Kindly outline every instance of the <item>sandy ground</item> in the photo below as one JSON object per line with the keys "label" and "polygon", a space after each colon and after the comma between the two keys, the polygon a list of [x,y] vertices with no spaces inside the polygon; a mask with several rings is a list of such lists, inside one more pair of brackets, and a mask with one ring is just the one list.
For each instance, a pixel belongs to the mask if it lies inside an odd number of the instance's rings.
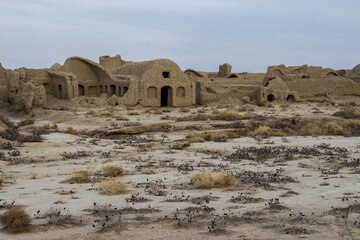
{"label": "sandy ground", "polygon": [[[7,179],[1,189],[0,214],[13,204],[23,206],[32,218],[33,229],[30,233],[10,234],[0,230],[0,239],[219,239],[360,239],[360,181],[358,165],[345,164],[360,158],[360,138],[337,136],[304,136],[272,137],[261,140],[250,137],[230,139],[225,142],[211,142],[193,143],[188,147],[180,149],[174,146],[184,143],[187,135],[193,131],[187,129],[180,131],[146,133],[130,137],[120,136],[115,139],[96,138],[74,133],[55,132],[44,135],[44,142],[24,144],[15,148],[20,152],[20,156],[9,157],[9,150],[1,150],[8,160],[0,161],[0,177]],[[210,112],[215,106],[181,109],[170,108],[159,113],[157,109],[128,109],[124,107],[68,110],[35,110],[32,116],[0,112],[16,123],[28,118],[36,119],[32,126],[41,126],[45,124],[56,124],[59,129],[71,128],[84,131],[116,129],[136,124],[166,123],[193,126],[194,122],[176,123],[174,118],[201,111]],[[288,106],[276,106],[271,108],[248,106],[258,114],[275,117],[303,116],[330,116],[339,108],[330,104],[305,103]],[[237,177],[240,181],[237,185],[216,189],[197,189],[191,183],[191,177],[204,170],[225,172]],[[105,165],[122,166],[125,174],[116,178],[127,184],[128,193],[119,195],[105,195],[100,192],[97,178],[102,179],[101,168]],[[62,183],[72,172],[81,170],[92,171],[95,176],[93,183],[79,184]],[[269,151],[279,151],[272,156],[259,159],[230,157],[236,152],[254,154]],[[140,170],[147,165],[155,169],[155,174],[144,174]],[[82,152],[87,156],[64,157],[64,153]],[[50,211],[60,213],[50,219],[43,214]],[[231,110],[242,111],[244,107],[234,106]],[[206,126],[214,122],[195,122]],[[126,117],[129,121],[121,121],[119,117]],[[303,149],[293,154],[292,149]],[[25,131],[31,126],[24,126],[21,130]],[[35,179],[31,177],[33,173],[37,175]]]}

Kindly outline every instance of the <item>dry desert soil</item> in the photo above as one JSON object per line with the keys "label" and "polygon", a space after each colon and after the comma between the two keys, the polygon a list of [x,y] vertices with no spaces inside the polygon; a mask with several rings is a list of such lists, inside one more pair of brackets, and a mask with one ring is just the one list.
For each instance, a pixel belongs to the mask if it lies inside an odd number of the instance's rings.
{"label": "dry desert soil", "polygon": [[[325,101],[268,106],[238,105],[216,105],[182,108],[144,108],[73,106],[69,103],[62,107],[55,106],[47,109],[34,109],[31,115],[1,111],[2,118],[13,123],[13,131],[26,135],[35,135],[34,139],[28,141],[0,139],[0,215],[16,206],[22,206],[31,218],[31,224],[25,233],[10,233],[4,225],[0,231],[0,239],[28,240],[83,239],[291,239],[360,239],[360,127],[359,118],[351,119],[347,116],[336,115],[346,104],[341,102],[329,103]],[[105,166],[111,166],[119,171],[107,172]]]}

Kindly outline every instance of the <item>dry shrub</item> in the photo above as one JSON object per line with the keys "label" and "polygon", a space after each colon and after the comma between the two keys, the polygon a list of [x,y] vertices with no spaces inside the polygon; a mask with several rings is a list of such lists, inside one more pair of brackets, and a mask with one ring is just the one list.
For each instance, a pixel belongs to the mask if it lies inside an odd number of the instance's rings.
{"label": "dry shrub", "polygon": [[267,136],[265,137],[272,136],[284,136],[288,135],[284,132],[278,129],[275,129],[268,126],[260,126],[252,132],[249,134],[252,136]]}
{"label": "dry shrub", "polygon": [[126,189],[126,185],[120,181],[116,181],[112,179],[102,181],[99,185],[99,188],[102,193],[108,195],[114,195],[123,194],[127,192]]}
{"label": "dry shrub", "polygon": [[34,123],[34,120],[30,119],[28,119],[20,121],[17,125],[17,127],[20,127],[30,125]]}
{"label": "dry shrub", "polygon": [[168,124],[164,123],[154,123],[156,124],[143,125],[141,126],[129,127],[121,129],[112,130],[102,134],[105,134],[105,136],[118,135],[127,135],[140,134],[150,132],[163,132],[167,131],[172,127]]}
{"label": "dry shrub", "polygon": [[238,181],[234,176],[223,173],[219,173],[206,171],[204,172],[199,173],[192,177],[191,181],[193,185],[197,188],[209,189],[212,188],[219,188],[234,185],[238,183]]}
{"label": "dry shrub", "polygon": [[218,132],[207,132],[200,135],[207,141],[224,142],[228,141],[226,140],[228,139],[237,138],[241,136],[243,136],[238,132],[228,131],[224,131],[220,132],[216,131]]}
{"label": "dry shrub", "polygon": [[153,113],[159,115],[163,114],[163,111],[160,109],[156,109],[156,111],[155,109]]}
{"label": "dry shrub", "polygon": [[236,112],[224,111],[220,111],[216,110],[209,114],[199,113],[189,116],[180,117],[175,120],[179,122],[186,121],[201,121],[214,120],[231,121],[235,121],[239,120],[250,119],[251,118],[251,114],[245,114],[243,115]]}
{"label": "dry shrub", "polygon": [[344,127],[338,124],[339,123],[331,122],[326,123],[324,122],[316,122],[318,123],[312,122],[314,123],[308,123],[303,126],[298,132],[300,135],[346,135],[347,131],[346,127]]}
{"label": "dry shrub", "polygon": [[32,173],[31,174],[31,179],[37,179],[38,175],[38,173],[34,173],[36,172]]}
{"label": "dry shrub", "polygon": [[107,166],[103,166],[102,169],[104,176],[109,177],[115,177],[119,176],[123,173],[123,169],[121,167],[110,165],[105,165]]}
{"label": "dry shrub", "polygon": [[112,117],[113,115],[113,113],[106,111],[104,112],[102,112],[101,115],[103,117]]}
{"label": "dry shrub", "polygon": [[65,190],[63,189],[56,192],[56,193],[60,195],[68,195],[73,194],[76,192],[72,190]]}
{"label": "dry shrub", "polygon": [[172,109],[168,108],[163,108],[162,111],[163,113],[166,112],[164,113],[168,113],[172,112]]}
{"label": "dry shrub", "polygon": [[145,167],[140,170],[142,174],[150,174],[148,175],[152,174],[155,174],[156,172],[155,173],[155,168],[153,167]]}
{"label": "dry shrub", "polygon": [[140,115],[140,113],[136,112],[129,112],[128,115]]}
{"label": "dry shrub", "polygon": [[129,121],[129,119],[123,116],[116,116],[115,119],[119,121]]}
{"label": "dry shrub", "polygon": [[30,230],[31,219],[29,215],[25,212],[23,208],[19,206],[16,206],[11,208],[4,213],[0,216],[0,222],[9,233],[19,233],[26,232]]}
{"label": "dry shrub", "polygon": [[360,119],[360,110],[352,106],[345,106],[345,107],[334,113],[333,116],[342,117],[348,119]]}
{"label": "dry shrub", "polygon": [[69,127],[65,130],[61,131],[63,133],[74,135],[79,135],[79,131],[71,127]]}
{"label": "dry shrub", "polygon": [[64,182],[64,183],[68,183],[72,184],[77,183],[87,183],[91,182],[90,176],[91,174],[87,171],[79,171],[72,173],[69,178],[67,178]]}
{"label": "dry shrub", "polygon": [[225,111],[219,111],[215,110],[214,112],[213,110],[213,114],[216,114],[210,119],[215,120],[233,121],[239,120],[242,120],[251,118],[251,115],[247,114],[243,115],[235,112]]}
{"label": "dry shrub", "polygon": [[320,135],[322,133],[322,129],[320,125],[317,123],[311,123],[311,122],[306,124],[300,129],[299,129],[298,133],[301,135]]}
{"label": "dry shrub", "polygon": [[345,129],[343,127],[336,123],[331,122],[324,125],[323,124],[322,130],[323,134],[328,135],[345,135]]}
{"label": "dry shrub", "polygon": [[0,177],[0,186],[2,186],[5,181],[5,178]]}
{"label": "dry shrub", "polygon": [[343,121],[342,124],[341,124],[344,129],[346,129],[347,132],[352,135],[359,136],[360,134],[360,120],[345,120],[347,121]]}
{"label": "dry shrub", "polygon": [[202,142],[207,141],[221,142],[225,142],[229,139],[238,138],[246,135],[246,132],[244,131],[216,131],[214,132],[209,132],[201,133],[194,135],[190,135],[187,137],[187,141],[190,143]]}
{"label": "dry shrub", "polygon": [[188,138],[187,137],[187,142],[190,143],[206,142],[204,141],[206,140],[202,137],[198,136],[193,136]]}

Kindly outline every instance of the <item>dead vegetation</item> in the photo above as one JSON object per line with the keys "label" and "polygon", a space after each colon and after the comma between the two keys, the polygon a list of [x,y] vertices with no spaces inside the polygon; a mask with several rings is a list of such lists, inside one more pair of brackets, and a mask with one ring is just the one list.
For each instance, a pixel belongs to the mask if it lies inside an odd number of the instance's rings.
{"label": "dead vegetation", "polygon": [[51,208],[44,213],[43,213],[39,210],[34,216],[35,219],[42,219],[46,220],[47,224],[50,225],[59,225],[63,226],[64,225],[68,225],[75,226],[81,224],[81,221],[79,221],[71,214],[69,212],[66,208],[61,209],[57,208]]}
{"label": "dead vegetation", "polygon": [[207,189],[216,188],[220,188],[235,185],[238,183],[237,179],[233,176],[225,173],[209,172],[205,171],[207,172],[202,172],[195,175],[191,178],[191,184],[197,188]]}
{"label": "dead vegetation", "polygon": [[99,189],[102,194],[109,195],[117,195],[126,193],[127,191],[126,185],[120,181],[111,179],[110,179],[100,182],[99,187]]}
{"label": "dead vegetation", "polygon": [[338,111],[333,114],[333,116],[342,117],[346,119],[360,119],[360,110],[358,108],[351,106],[345,106]]}
{"label": "dead vegetation", "polygon": [[116,177],[120,176],[123,172],[124,171],[121,167],[110,165],[106,165],[102,167],[102,171],[105,177]]}
{"label": "dead vegetation", "polygon": [[7,140],[21,142],[42,142],[43,140],[39,132],[33,131],[29,134],[24,134],[19,132],[18,126],[16,126],[13,122],[6,118],[2,118],[1,120],[7,127],[4,132],[0,133],[0,137]]}
{"label": "dead vegetation", "polygon": [[21,127],[26,126],[33,124],[34,124],[34,120],[32,119],[27,119],[20,121],[17,125],[17,127]]}
{"label": "dead vegetation", "polygon": [[31,227],[31,220],[30,216],[26,213],[23,207],[18,206],[14,206],[9,209],[3,213],[0,217],[0,221],[3,226],[7,232],[12,233],[21,233],[30,231]]}
{"label": "dead vegetation", "polygon": [[78,150],[75,152],[64,152],[60,154],[63,158],[64,159],[77,159],[79,158],[91,156],[91,153],[87,151],[83,150]]}
{"label": "dead vegetation", "polygon": [[62,183],[79,184],[86,183],[90,183],[91,181],[90,176],[92,175],[87,171],[77,171],[73,173]]}
{"label": "dead vegetation", "polygon": [[156,172],[154,167],[145,167],[141,168],[140,172],[143,174],[151,175],[149,174],[155,174]]}
{"label": "dead vegetation", "polygon": [[220,111],[216,110],[211,114],[209,114],[199,113],[195,115],[191,115],[177,118],[176,121],[180,122],[189,121],[204,121],[213,120],[230,121],[234,121],[247,119],[251,118],[251,114],[247,114],[243,115],[235,112],[224,111]]}

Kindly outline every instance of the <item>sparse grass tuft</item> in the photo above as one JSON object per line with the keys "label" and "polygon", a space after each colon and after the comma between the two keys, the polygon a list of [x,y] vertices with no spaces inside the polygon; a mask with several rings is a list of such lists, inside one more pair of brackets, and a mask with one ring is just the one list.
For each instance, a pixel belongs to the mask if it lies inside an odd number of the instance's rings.
{"label": "sparse grass tuft", "polygon": [[5,181],[5,178],[0,177],[0,186],[2,186]]}
{"label": "sparse grass tuft", "polygon": [[215,110],[214,112],[213,110],[214,117],[213,115],[212,120],[217,120],[230,121],[234,121],[247,119],[251,118],[251,115],[247,114],[243,115],[236,112],[224,111],[219,111]]}
{"label": "sparse grass tuft", "polygon": [[345,121],[341,124],[344,129],[350,134],[355,136],[359,136],[360,134],[360,120],[350,119]]}
{"label": "sparse grass tuft", "polygon": [[102,193],[108,195],[114,195],[123,194],[127,192],[126,187],[126,185],[120,181],[116,181],[112,179],[102,181],[99,185],[99,188]]}
{"label": "sparse grass tuft", "polygon": [[266,137],[271,136],[286,136],[286,133],[278,129],[276,129],[266,126],[260,126],[252,132],[251,131],[250,135],[255,136],[262,136]]}
{"label": "sparse grass tuft", "polygon": [[16,206],[11,208],[4,213],[0,216],[0,221],[1,223],[4,227],[7,232],[12,233],[19,233],[26,232],[30,230],[31,219],[29,215],[25,212],[23,208],[19,206]]}
{"label": "sparse grass tuft", "polygon": [[107,166],[103,166],[102,169],[104,176],[109,177],[115,177],[119,176],[123,173],[123,169],[121,167],[110,165],[105,165]]}
{"label": "sparse grass tuft", "polygon": [[211,172],[206,171],[204,172],[199,173],[192,177],[191,181],[193,185],[197,188],[207,189],[214,188],[219,188],[234,185],[238,183],[238,181],[234,176],[223,173]]}
{"label": "sparse grass tuft", "polygon": [[32,174],[31,172],[31,179],[37,179],[38,177],[38,173],[33,172]]}
{"label": "sparse grass tuft", "polygon": [[151,174],[155,174],[156,172],[155,173],[155,168],[153,167],[145,167],[140,170],[142,174],[146,174],[150,175]]}
{"label": "sparse grass tuft", "polygon": [[348,119],[360,119],[360,110],[358,108],[351,106],[345,106],[345,107],[334,113],[333,116],[342,117]]}
{"label": "sparse grass tuft", "polygon": [[324,125],[322,130],[324,135],[345,135],[345,129],[337,123],[331,122]]}
{"label": "sparse grass tuft", "polygon": [[206,142],[204,141],[206,140],[202,137],[198,136],[193,136],[188,138],[187,137],[187,142],[190,143]]}
{"label": "sparse grass tuft", "polygon": [[129,119],[123,116],[116,116],[115,119],[119,121],[129,121]]}
{"label": "sparse grass tuft", "polygon": [[18,127],[26,126],[30,125],[34,123],[34,120],[30,119],[25,119],[27,120],[23,120],[18,123],[17,126]]}
{"label": "sparse grass tuft", "polygon": [[90,173],[87,171],[79,171],[72,173],[69,178],[67,178],[64,182],[64,183],[68,183],[72,184],[77,183],[87,183],[91,182],[90,177]]}
{"label": "sparse grass tuft", "polygon": [[74,135],[79,135],[79,131],[71,127],[68,127],[68,128],[62,131],[62,133],[64,133]]}

